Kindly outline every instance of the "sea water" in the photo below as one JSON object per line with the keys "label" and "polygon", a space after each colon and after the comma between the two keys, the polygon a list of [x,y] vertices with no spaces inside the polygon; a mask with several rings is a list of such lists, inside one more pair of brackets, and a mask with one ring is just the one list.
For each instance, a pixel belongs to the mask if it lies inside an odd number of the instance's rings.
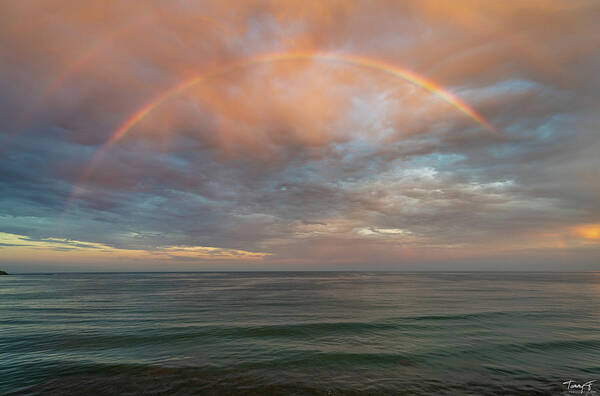
{"label": "sea water", "polygon": [[590,380],[589,389],[600,392],[600,273],[525,273],[277,272],[231,273],[78,273],[13,275],[0,277],[0,394],[162,394],[324,394],[400,394],[421,395],[444,394],[569,394],[568,385],[582,385]]}

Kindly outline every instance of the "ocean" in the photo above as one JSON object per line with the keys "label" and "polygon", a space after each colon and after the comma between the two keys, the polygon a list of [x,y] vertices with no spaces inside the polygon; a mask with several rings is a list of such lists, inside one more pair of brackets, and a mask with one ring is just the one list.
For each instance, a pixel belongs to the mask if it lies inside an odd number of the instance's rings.
{"label": "ocean", "polygon": [[[226,272],[222,273],[78,273],[12,275],[0,277],[0,394],[43,395],[186,395],[190,394],[229,395],[327,395],[396,394],[419,395],[505,395],[588,394],[600,391],[600,273],[517,273],[463,272],[441,273],[365,272]],[[576,386],[594,380],[584,390]],[[563,383],[572,380],[570,391]]]}

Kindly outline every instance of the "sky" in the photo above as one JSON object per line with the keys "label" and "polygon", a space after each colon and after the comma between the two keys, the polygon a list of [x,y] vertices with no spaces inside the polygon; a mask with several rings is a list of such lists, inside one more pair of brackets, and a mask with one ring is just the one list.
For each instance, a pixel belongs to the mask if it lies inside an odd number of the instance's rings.
{"label": "sky", "polygon": [[600,3],[594,0],[536,1],[317,1],[295,0],[189,1],[21,0],[0,3],[0,268],[13,272],[88,271],[341,270],[503,270],[561,271],[600,270],[600,24]]}

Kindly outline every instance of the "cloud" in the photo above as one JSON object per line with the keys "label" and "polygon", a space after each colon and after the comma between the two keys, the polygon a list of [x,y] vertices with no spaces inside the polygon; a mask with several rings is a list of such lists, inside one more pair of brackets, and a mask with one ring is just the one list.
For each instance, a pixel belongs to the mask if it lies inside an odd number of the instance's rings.
{"label": "cloud", "polygon": [[[593,237],[600,215],[598,173],[598,78],[600,37],[597,25],[600,9],[595,1],[496,2],[454,1],[307,2],[303,1],[187,2],[119,2],[59,0],[51,3],[5,2],[0,6],[0,44],[5,55],[0,70],[0,232],[21,237],[29,246],[4,246],[21,253],[0,258],[3,264],[17,259],[24,266],[40,258],[40,243],[57,258],[86,253],[97,266],[115,256],[131,258],[143,269],[145,262],[237,263],[245,259],[271,267],[307,266],[384,268],[464,262],[476,269],[480,262],[527,261],[536,266],[557,249],[587,267],[600,239]],[[447,94],[455,95],[496,128],[490,131],[440,95],[384,71],[350,62],[306,58],[249,63],[259,55],[280,53],[325,54],[365,59],[409,70],[442,86]],[[105,144],[129,119],[145,114],[113,145]],[[165,95],[182,83],[201,76],[208,77],[174,95]],[[148,106],[158,97],[166,98],[155,106]]]}
{"label": "cloud", "polygon": [[128,262],[135,261],[162,262],[166,265],[182,260],[198,263],[212,263],[216,261],[235,262],[247,262],[260,261],[270,254],[251,252],[240,250],[201,246],[156,246],[151,250],[118,248],[95,242],[88,242],[59,238],[45,238],[36,240],[26,236],[7,233],[2,232],[0,236],[0,251],[7,261],[22,262],[46,262],[55,263],[63,261],[83,264],[92,262],[112,261],[116,260]]}

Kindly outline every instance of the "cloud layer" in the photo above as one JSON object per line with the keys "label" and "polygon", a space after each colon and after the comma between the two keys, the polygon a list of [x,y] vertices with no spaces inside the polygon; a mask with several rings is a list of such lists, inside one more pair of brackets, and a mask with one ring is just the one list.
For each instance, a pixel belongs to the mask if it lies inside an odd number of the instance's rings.
{"label": "cloud layer", "polygon": [[[62,0],[5,2],[0,7],[0,43],[3,55],[0,72],[0,230],[6,239],[37,242],[0,245],[0,264],[14,271],[58,268],[67,261],[73,269],[113,268],[116,256],[138,269],[296,269],[300,268],[405,269],[596,269],[600,243],[600,146],[597,72],[600,68],[599,4],[595,1],[453,2],[432,1],[326,2],[287,1],[201,2],[119,2]],[[408,70],[441,86],[446,94],[457,96],[495,128],[491,132],[439,94],[383,70],[340,61],[325,61],[309,54],[360,58]],[[263,55],[305,53],[302,59],[247,62]],[[195,85],[173,93],[176,86],[204,75]],[[136,120],[119,139],[107,144],[130,120]]]}

